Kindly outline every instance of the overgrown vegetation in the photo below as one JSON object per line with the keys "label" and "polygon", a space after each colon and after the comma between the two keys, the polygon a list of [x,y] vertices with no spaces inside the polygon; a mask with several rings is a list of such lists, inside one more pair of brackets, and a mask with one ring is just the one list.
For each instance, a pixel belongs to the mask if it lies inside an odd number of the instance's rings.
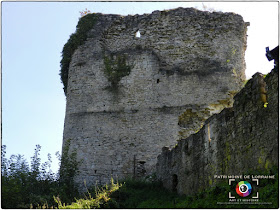
{"label": "overgrown vegetation", "polygon": [[[88,196],[85,197],[87,198],[76,199],[76,201],[69,205],[66,205],[59,200],[55,199],[58,204],[58,208],[61,209],[85,209],[106,208],[119,208],[118,204],[115,200],[111,198],[112,194],[118,190],[122,187],[122,184],[116,183],[115,184],[113,179],[111,179],[111,184],[104,187],[98,188],[97,186],[95,189],[92,193],[88,192]],[[93,194],[94,196],[95,197],[90,196]]]}
{"label": "overgrown vegetation", "polygon": [[51,154],[48,155],[48,161],[44,163],[41,163],[40,153],[41,147],[40,145],[36,145],[35,151],[31,161],[30,166],[26,159],[21,155],[13,155],[8,159],[6,156],[6,147],[4,144],[1,148],[1,207],[5,209],[8,208],[34,208],[43,207],[48,208],[58,206],[53,197],[54,195],[65,202],[70,203],[78,194],[78,192],[74,185],[73,179],[77,171],[76,153],[68,154],[69,148],[69,140],[65,147],[65,151],[63,153],[61,158],[57,151],[57,156],[61,162],[65,167],[61,168],[57,174],[52,172],[51,167]]}
{"label": "overgrown vegetation", "polygon": [[39,153],[41,148],[38,144],[35,149],[34,155],[32,158],[30,167],[29,165],[22,155],[12,155],[9,160],[5,157],[6,151],[6,146],[4,145],[2,146],[1,157],[2,162],[1,165],[1,200],[2,208],[30,208],[30,204],[33,204],[34,206],[41,205],[48,203],[53,206],[54,203],[52,197],[53,194],[59,194],[58,189],[58,185],[57,178],[55,174],[51,172],[50,167],[51,159],[50,155],[47,163],[41,164],[40,162]]}
{"label": "overgrown vegetation", "polygon": [[192,196],[180,196],[163,188],[160,182],[152,181],[134,180],[130,179],[120,182],[115,182],[111,179],[111,184],[100,188],[96,186],[94,189],[88,191],[86,196],[78,193],[73,182],[73,178],[77,170],[76,151],[69,152],[69,141],[64,146],[64,151],[61,157],[57,155],[65,167],[55,174],[50,170],[51,166],[51,155],[48,156],[48,161],[42,164],[39,156],[41,147],[38,144],[35,149],[34,156],[32,157],[30,166],[24,158],[20,155],[12,155],[9,160],[6,157],[6,146],[2,146],[2,167],[1,165],[2,191],[1,195],[2,201],[2,208],[60,208],[65,209],[76,208],[80,209],[87,208],[278,208],[279,204],[279,193],[278,168],[256,171],[250,171],[245,174],[256,175],[275,175],[275,179],[260,179],[259,186],[254,186],[252,190],[257,190],[259,194],[259,204],[219,204],[216,202],[229,202],[228,192],[235,192],[235,186],[228,185],[228,180],[223,180],[216,186]]}
{"label": "overgrown vegetation", "polygon": [[71,60],[73,54],[75,50],[85,42],[87,38],[89,30],[92,29],[97,19],[97,15],[93,13],[89,13],[89,11],[86,11],[81,13],[81,17],[76,27],[76,32],[72,34],[67,42],[64,46],[62,52],[62,59],[60,63],[61,70],[60,71],[60,75],[64,88],[64,92],[66,96],[67,93],[67,89],[68,77],[69,67]]}
{"label": "overgrown vegetation", "polygon": [[[95,197],[91,197],[89,192],[89,199],[80,199],[70,205],[63,205],[60,203],[59,208],[135,208],[149,209],[154,208],[278,208],[278,168],[273,168],[275,169],[266,172],[262,171],[257,171],[250,173],[255,175],[260,174],[275,174],[277,178],[272,180],[265,179],[261,179],[260,184],[257,190],[260,196],[258,204],[221,204],[229,201],[228,192],[235,193],[235,185],[230,186],[227,179],[225,180],[214,187],[205,191],[199,193],[193,196],[180,196],[163,188],[160,182],[149,182],[138,180],[127,180],[120,184],[111,182],[111,185],[103,188],[95,193]],[[265,202],[267,204],[261,204]]]}
{"label": "overgrown vegetation", "polygon": [[127,64],[127,59],[125,55],[117,55],[115,56],[111,55],[109,56],[104,56],[104,63],[105,67],[104,72],[108,80],[111,84],[112,89],[116,89],[121,78],[130,74],[132,66],[131,68],[131,66]]}
{"label": "overgrown vegetation", "polygon": [[70,203],[73,199],[75,197],[79,195],[78,191],[75,185],[74,180],[75,175],[78,175],[79,171],[78,170],[78,165],[82,163],[78,161],[77,160],[77,150],[72,151],[68,150],[70,149],[70,140],[67,140],[63,148],[63,152],[61,157],[59,157],[61,165],[60,170],[59,168],[58,180],[59,186],[64,190],[60,192],[60,198],[65,202]]}

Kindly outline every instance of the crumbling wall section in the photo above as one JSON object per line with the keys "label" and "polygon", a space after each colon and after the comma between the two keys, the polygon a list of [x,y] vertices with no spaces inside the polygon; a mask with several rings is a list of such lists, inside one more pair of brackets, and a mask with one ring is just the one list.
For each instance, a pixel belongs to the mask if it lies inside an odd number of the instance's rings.
{"label": "crumbling wall section", "polygon": [[[279,74],[275,69],[264,78],[264,74],[256,73],[253,77],[239,93],[234,98],[234,104],[232,108],[226,108],[220,113],[214,115],[205,121],[205,125],[198,133],[194,134],[187,138],[180,141],[176,147],[171,150],[164,147],[161,154],[158,156],[157,171],[158,178],[163,182],[164,186],[171,190],[175,190],[182,194],[192,194],[216,184],[215,175],[234,175],[246,173],[248,170],[261,169],[265,170],[278,165],[278,149],[279,133],[278,129],[279,125],[279,94],[278,96]],[[174,183],[174,177],[178,178]]]}

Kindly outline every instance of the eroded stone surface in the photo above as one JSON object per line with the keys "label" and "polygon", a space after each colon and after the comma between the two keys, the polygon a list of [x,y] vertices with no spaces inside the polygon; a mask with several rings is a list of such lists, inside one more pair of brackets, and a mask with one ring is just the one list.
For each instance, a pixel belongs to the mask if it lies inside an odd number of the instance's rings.
{"label": "eroded stone surface", "polygon": [[[233,95],[241,89],[245,76],[245,68],[244,55],[246,47],[246,31],[247,25],[240,16],[232,13],[215,13],[204,12],[191,8],[179,8],[171,11],[156,11],[151,14],[138,15],[132,16],[106,15],[98,14],[98,19],[93,29],[89,32],[87,41],[75,51],[70,64],[67,92],[67,102],[64,132],[64,141],[71,139],[70,149],[78,149],[78,160],[84,160],[79,167],[80,175],[76,177],[76,182],[82,186],[85,179],[88,185],[99,183],[103,184],[110,180],[110,176],[121,178],[128,176],[142,177],[155,171],[156,158],[160,153],[163,146],[174,146],[177,140],[184,138],[195,132],[203,125],[203,121],[212,114],[232,105]],[[106,67],[104,63],[105,55],[116,60],[118,56],[125,56],[127,65],[131,67],[129,75],[122,77],[116,86],[112,86],[104,72]],[[188,109],[198,117],[194,118],[188,117]],[[136,31],[140,31],[140,37],[136,36]]]}

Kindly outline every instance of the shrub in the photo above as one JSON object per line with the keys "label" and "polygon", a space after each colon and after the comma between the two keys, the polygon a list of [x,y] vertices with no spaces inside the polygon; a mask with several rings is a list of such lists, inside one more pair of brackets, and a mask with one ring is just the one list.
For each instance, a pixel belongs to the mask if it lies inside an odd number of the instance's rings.
{"label": "shrub", "polygon": [[60,193],[60,197],[64,202],[71,203],[74,197],[78,196],[79,194],[76,186],[74,182],[74,177],[79,173],[78,169],[78,165],[82,162],[77,161],[77,150],[71,151],[70,153],[70,144],[71,140],[70,139],[66,141],[64,146],[62,155],[59,158],[61,165],[60,167],[58,176],[59,176],[58,182],[61,189],[63,189]]}
{"label": "shrub", "polygon": [[79,46],[83,45],[87,38],[89,30],[92,29],[97,19],[97,15],[92,13],[86,13],[86,15],[85,15],[80,18],[76,28],[76,32],[72,34],[67,42],[64,46],[62,52],[62,59],[60,62],[60,68],[61,66],[60,74],[61,80],[63,84],[64,87],[63,87],[65,95],[67,94],[67,90],[68,78],[69,67],[71,60],[72,56],[75,51]]}
{"label": "shrub", "polygon": [[[59,197],[65,202],[69,202],[73,201],[74,197],[78,195],[77,191],[75,188],[72,180],[75,174],[78,162],[74,159],[76,158],[75,153],[68,153],[68,149],[66,148],[67,155],[65,155],[63,151],[61,162],[67,166],[60,170],[58,174],[53,173],[51,170],[51,155],[48,153],[48,161],[41,163],[40,155],[41,145],[36,145],[35,151],[33,157],[31,157],[31,162],[30,167],[26,159],[21,155],[11,155],[10,159],[6,159],[6,147],[4,144],[1,149],[1,202],[1,208],[27,208],[56,207],[57,204],[53,198],[54,195]],[[67,179],[63,177],[68,176]]]}
{"label": "shrub", "polygon": [[121,79],[123,77],[129,75],[132,67],[128,65],[127,66],[126,60],[127,60],[125,55],[117,55],[115,59],[114,56],[110,55],[112,56],[104,56],[104,63],[105,67],[104,71],[106,76],[108,80],[111,84],[111,86],[113,89],[117,88],[118,83]]}
{"label": "shrub", "polygon": [[57,183],[56,176],[50,169],[51,157],[52,156],[48,155],[48,161],[42,164],[41,164],[39,156],[40,149],[41,149],[40,145],[36,145],[34,155],[31,159],[31,165],[30,167],[25,158],[21,155],[11,155],[10,159],[5,158],[6,150],[6,146],[3,144],[1,153],[2,157],[2,166],[1,170],[2,186],[2,191],[1,195],[2,203],[2,208],[30,208],[30,204],[32,203],[36,205],[43,205],[46,203],[55,204],[52,198],[52,194],[56,193],[57,187]]}

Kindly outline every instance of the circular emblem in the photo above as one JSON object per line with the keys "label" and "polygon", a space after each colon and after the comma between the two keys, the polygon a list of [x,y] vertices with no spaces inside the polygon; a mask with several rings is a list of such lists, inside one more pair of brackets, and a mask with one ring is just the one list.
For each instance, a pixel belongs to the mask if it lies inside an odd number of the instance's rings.
{"label": "circular emblem", "polygon": [[242,197],[246,197],[251,193],[252,189],[252,187],[250,183],[246,181],[240,181],[236,186],[236,191],[238,195]]}

